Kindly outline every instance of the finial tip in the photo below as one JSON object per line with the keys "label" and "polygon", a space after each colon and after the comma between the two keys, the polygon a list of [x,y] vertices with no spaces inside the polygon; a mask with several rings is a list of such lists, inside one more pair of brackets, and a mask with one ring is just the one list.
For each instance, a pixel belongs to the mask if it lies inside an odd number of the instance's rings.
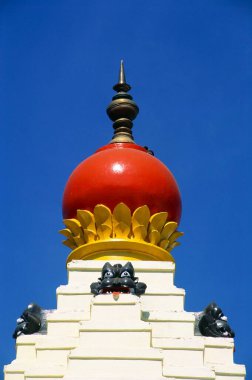
{"label": "finial tip", "polygon": [[119,78],[118,83],[112,88],[117,92],[122,92],[120,91],[127,92],[131,89],[130,84],[129,86],[126,82],[126,79],[124,67],[124,62],[122,58],[120,62]]}
{"label": "finial tip", "polygon": [[119,83],[122,84],[126,84],[126,79],[125,75],[124,66],[123,60],[121,60],[120,66],[119,79]]}
{"label": "finial tip", "polygon": [[126,82],[123,60],[120,61],[119,82],[112,88],[118,93],[113,96],[112,101],[107,108],[107,113],[110,119],[113,121],[114,135],[111,142],[129,142],[134,143],[134,139],[131,131],[133,124],[132,122],[138,114],[139,110],[131,95],[127,93],[131,88]]}

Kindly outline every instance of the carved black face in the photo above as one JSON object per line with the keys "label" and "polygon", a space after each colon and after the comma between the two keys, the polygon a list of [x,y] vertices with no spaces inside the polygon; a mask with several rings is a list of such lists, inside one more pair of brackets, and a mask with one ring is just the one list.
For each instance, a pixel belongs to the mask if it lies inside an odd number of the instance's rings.
{"label": "carved black face", "polygon": [[134,269],[131,263],[129,261],[124,267],[120,264],[116,264],[112,266],[109,262],[105,264],[102,270],[102,277],[100,278],[101,282],[101,294],[114,292],[127,293],[132,293],[134,290],[136,285],[135,282],[136,279],[134,275]]}
{"label": "carved black face", "polygon": [[234,337],[235,335],[234,333],[227,322],[227,317],[225,317],[223,313],[221,308],[215,303],[212,303],[207,306],[202,315],[199,321],[199,329],[202,335],[206,336],[217,337]]}
{"label": "carved black face", "polygon": [[41,315],[42,309],[36,304],[29,304],[27,308],[23,312],[21,316],[17,319],[17,326],[13,334],[13,338],[16,339],[19,335],[23,334],[22,333],[27,335],[32,334],[39,331],[41,326],[41,319],[42,319]]}
{"label": "carved black face", "polygon": [[146,288],[145,284],[136,282],[138,280],[134,275],[134,270],[133,265],[129,262],[123,266],[120,264],[116,264],[112,266],[108,261],[103,267],[101,277],[98,282],[91,284],[91,292],[96,295],[99,294],[105,294],[117,292],[122,293],[128,293],[135,294],[139,295],[144,293]]}

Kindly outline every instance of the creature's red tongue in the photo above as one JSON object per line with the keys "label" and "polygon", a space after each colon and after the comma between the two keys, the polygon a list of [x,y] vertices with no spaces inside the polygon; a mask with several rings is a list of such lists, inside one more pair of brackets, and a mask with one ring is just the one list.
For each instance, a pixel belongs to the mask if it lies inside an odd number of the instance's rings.
{"label": "creature's red tongue", "polygon": [[116,291],[115,291],[111,294],[113,294],[113,297],[116,302],[119,298],[120,294],[120,292]]}

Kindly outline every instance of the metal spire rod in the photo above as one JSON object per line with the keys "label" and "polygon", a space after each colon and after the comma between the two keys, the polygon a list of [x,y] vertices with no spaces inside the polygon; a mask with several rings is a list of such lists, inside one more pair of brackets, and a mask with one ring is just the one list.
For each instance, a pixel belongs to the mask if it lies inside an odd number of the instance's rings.
{"label": "metal spire rod", "polygon": [[107,108],[107,113],[110,119],[113,121],[114,135],[111,142],[129,142],[133,143],[134,139],[131,130],[133,126],[132,122],[136,117],[139,111],[138,107],[134,101],[131,95],[127,93],[132,87],[126,83],[126,79],[123,60],[121,60],[120,65],[119,75],[119,79],[117,84],[112,87],[118,93],[112,97],[112,101]]}
{"label": "metal spire rod", "polygon": [[121,60],[120,65],[119,75],[119,79],[117,84],[113,86],[113,89],[118,92],[124,91],[122,92],[128,92],[131,88],[131,86],[130,85],[126,83],[126,79],[124,67],[124,63],[123,60]]}

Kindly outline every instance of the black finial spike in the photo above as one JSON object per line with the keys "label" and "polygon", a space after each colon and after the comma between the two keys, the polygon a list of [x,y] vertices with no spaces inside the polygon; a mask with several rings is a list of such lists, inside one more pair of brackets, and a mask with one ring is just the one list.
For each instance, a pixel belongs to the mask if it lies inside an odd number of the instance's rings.
{"label": "black finial spike", "polygon": [[113,86],[113,89],[117,92],[128,92],[131,88],[131,86],[126,83],[126,78],[125,73],[123,60],[122,59],[120,63],[119,80],[117,84]]}
{"label": "black finial spike", "polygon": [[112,97],[112,101],[107,108],[107,113],[110,119],[113,121],[114,135],[111,142],[134,142],[134,139],[131,130],[133,126],[132,122],[136,117],[139,111],[138,107],[134,101],[131,95],[127,93],[131,88],[126,82],[124,67],[123,61],[121,60],[119,75],[119,82],[112,88],[118,93]]}

